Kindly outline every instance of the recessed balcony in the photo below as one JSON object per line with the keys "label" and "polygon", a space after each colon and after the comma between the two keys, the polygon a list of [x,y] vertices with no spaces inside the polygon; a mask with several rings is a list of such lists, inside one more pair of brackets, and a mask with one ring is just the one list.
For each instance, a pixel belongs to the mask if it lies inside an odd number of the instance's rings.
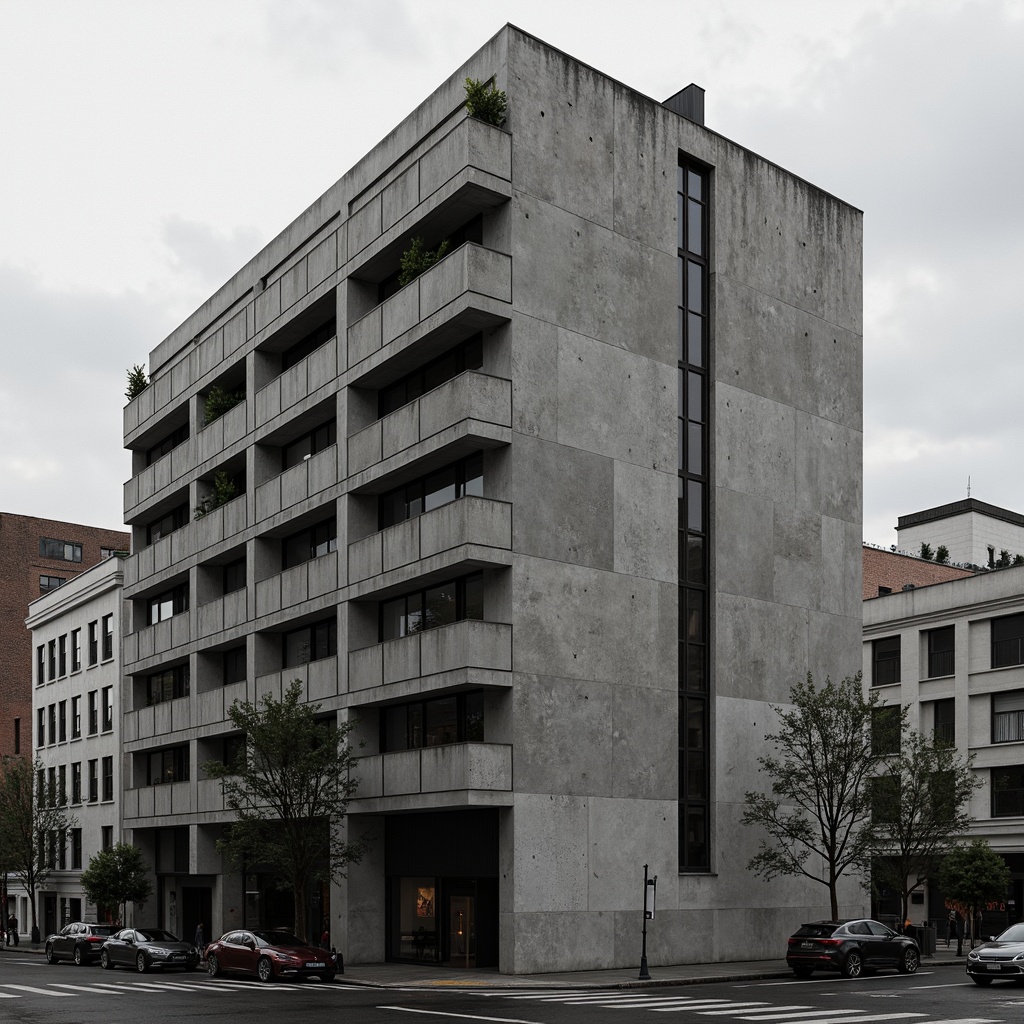
{"label": "recessed balcony", "polygon": [[188,814],[194,812],[193,787],[189,781],[154,786],[148,786],[122,791],[122,809],[124,821],[127,827],[152,826],[154,817]]}
{"label": "recessed balcony", "polygon": [[279,474],[256,488],[256,519],[259,523],[306,500],[338,482],[338,445],[331,446]]}
{"label": "recessed balcony", "polygon": [[182,478],[195,467],[195,451],[193,439],[188,439],[124,483],[123,491],[125,520],[130,521],[140,515],[139,506],[161,495],[172,487],[180,487]]}
{"label": "recessed balcony", "polygon": [[227,629],[242,625],[247,619],[247,591],[243,588],[199,606],[197,610],[197,627],[199,637],[208,637]]}
{"label": "recessed balcony", "polygon": [[256,617],[260,618],[277,613],[331,593],[338,589],[338,552],[330,551],[258,582],[256,586]]}
{"label": "recessed balcony", "polygon": [[247,430],[247,403],[242,401],[199,430],[196,436],[196,456],[198,465],[218,457],[229,447],[245,438]]}
{"label": "recessed balcony", "polygon": [[324,397],[317,392],[336,379],[338,372],[338,349],[337,338],[333,338],[315,350],[278,376],[256,393],[256,430],[260,429],[282,414],[291,415],[300,411],[297,407],[305,403],[314,404]]}

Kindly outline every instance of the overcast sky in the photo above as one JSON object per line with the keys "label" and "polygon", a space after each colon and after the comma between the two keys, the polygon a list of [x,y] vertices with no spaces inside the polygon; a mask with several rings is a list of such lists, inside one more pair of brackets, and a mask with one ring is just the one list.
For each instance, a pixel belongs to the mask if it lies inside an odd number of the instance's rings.
{"label": "overcast sky", "polygon": [[507,20],[659,101],[693,81],[706,88],[706,125],[865,211],[865,540],[889,545],[898,516],[966,497],[969,477],[973,497],[1024,513],[1024,0],[699,0],[604,2],[416,0],[0,0],[0,510],[108,527],[121,525],[122,485],[131,468],[120,442],[125,375],[188,314],[350,167]]}

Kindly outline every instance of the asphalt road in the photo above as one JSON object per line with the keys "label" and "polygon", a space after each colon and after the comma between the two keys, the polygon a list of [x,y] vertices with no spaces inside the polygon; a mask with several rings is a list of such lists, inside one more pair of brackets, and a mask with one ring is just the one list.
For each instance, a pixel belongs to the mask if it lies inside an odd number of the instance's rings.
{"label": "asphalt road", "polygon": [[654,1024],[668,1020],[688,1024],[755,1022],[770,1024],[1020,1024],[1024,1019],[1024,988],[999,982],[985,989],[974,986],[958,968],[942,968],[908,977],[887,973],[851,980],[828,976],[802,981],[793,979],[612,990],[533,990],[486,988],[382,989],[310,982],[280,982],[266,985],[244,979],[211,979],[201,973],[136,974],[128,971],[102,972],[98,966],[46,965],[41,957],[7,952],[0,957],[0,1021],[21,1024],[175,1024],[190,1022],[252,1022],[268,1015],[273,1024],[316,1024],[342,1021],[346,1024],[440,1024],[473,1021],[496,1024]]}

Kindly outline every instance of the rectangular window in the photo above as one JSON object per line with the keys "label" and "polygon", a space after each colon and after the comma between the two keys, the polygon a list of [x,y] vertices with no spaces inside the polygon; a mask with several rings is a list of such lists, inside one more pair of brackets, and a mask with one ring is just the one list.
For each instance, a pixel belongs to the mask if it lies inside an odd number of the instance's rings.
{"label": "rectangular window", "polygon": [[147,525],[147,545],[150,545],[167,536],[173,532],[185,526],[189,520],[189,509],[187,504],[182,504],[172,509],[157,519]]}
{"label": "rectangular window", "polygon": [[113,727],[112,686],[107,686],[102,689],[101,696],[102,722],[102,729],[104,732],[111,731]]}
{"label": "rectangular window", "polygon": [[113,847],[113,826],[107,825],[101,827],[101,847],[104,851]]}
{"label": "rectangular window", "polygon": [[98,691],[94,690],[89,692],[88,697],[88,734],[93,735],[97,734],[99,730],[98,707],[97,703]]}
{"label": "rectangular window", "polygon": [[36,747],[43,747],[45,744],[45,709],[37,708],[36,733]]}
{"label": "rectangular window", "polygon": [[955,627],[949,626],[938,629],[928,631],[928,678],[947,676],[954,674],[954,661]]}
{"label": "rectangular window", "polygon": [[58,637],[58,674],[61,678],[67,674],[67,633]]}
{"label": "rectangular window", "polygon": [[871,816],[873,821],[881,823],[891,823],[897,820],[899,815],[900,793],[899,780],[897,776],[883,775],[869,780],[869,788],[868,792],[871,808]]}
{"label": "rectangular window", "polygon": [[892,684],[900,682],[901,640],[898,636],[873,641],[873,667],[872,686]]}
{"label": "rectangular window", "polygon": [[336,419],[331,419],[286,445],[282,450],[282,470],[286,470],[307,460],[337,443],[336,430]]}
{"label": "rectangular window", "polygon": [[44,558],[74,562],[82,562],[82,544],[80,543],[48,538],[39,538],[39,555]]}
{"label": "rectangular window", "polygon": [[188,584],[184,583],[174,587],[147,600],[147,624],[152,625],[170,618],[189,609],[189,593]]}
{"label": "rectangular window", "polygon": [[89,648],[88,653],[89,661],[89,665],[94,667],[98,662],[98,621],[89,622],[88,629],[88,644]]}
{"label": "rectangular window", "polygon": [[82,828],[73,828],[70,830],[71,846],[71,866],[72,870],[77,870],[82,869],[83,864],[82,851]]}
{"label": "rectangular window", "polygon": [[470,495],[483,496],[483,462],[482,453],[478,452],[466,458],[437,470],[421,478],[382,495],[378,502],[378,528],[383,529],[414,517],[450,502]]}
{"label": "rectangular window", "polygon": [[102,799],[105,801],[113,800],[114,793],[113,776],[113,756],[107,756],[102,759]]}
{"label": "rectangular window", "polygon": [[484,738],[484,691],[473,691],[441,698],[388,707],[381,712],[381,752],[389,752],[459,742],[482,742]]}
{"label": "rectangular window", "polygon": [[82,667],[81,628],[72,631],[71,636],[71,672],[79,671]]}
{"label": "rectangular window", "polygon": [[423,366],[382,389],[378,393],[378,419],[385,416],[468,370],[477,370],[483,367],[482,336],[476,335]]}
{"label": "rectangular window", "polygon": [[48,743],[52,745],[57,742],[57,728],[56,703],[48,705]]}
{"label": "rectangular window", "polygon": [[935,743],[947,746],[955,746],[955,701],[951,698],[933,702],[933,738]]}
{"label": "rectangular window", "polygon": [[996,767],[991,769],[991,817],[1024,817],[1024,766],[1014,765],[1005,767]]}
{"label": "rectangular window", "polygon": [[21,730],[20,725],[21,721],[21,717],[14,717],[14,752],[16,755],[21,753]]}
{"label": "rectangular window", "polygon": [[223,685],[246,681],[247,676],[247,661],[246,648],[243,646],[223,652]]}
{"label": "rectangular window", "polygon": [[81,803],[82,799],[82,762],[74,762],[72,765],[72,803],[77,804]]}
{"label": "rectangular window", "polygon": [[80,738],[81,734],[81,695],[72,696],[71,709],[71,738],[74,739]]}
{"label": "rectangular window", "polygon": [[40,575],[39,580],[40,593],[43,594],[56,589],[66,582],[66,578],[58,577],[50,575]]}
{"label": "rectangular window", "polygon": [[289,536],[282,541],[282,568],[287,569],[331,552],[337,549],[336,517],[332,517]]}
{"label": "rectangular window", "polygon": [[103,615],[102,624],[103,647],[102,660],[110,660],[113,656],[113,627],[112,622],[113,618],[113,614]]}
{"label": "rectangular window", "polygon": [[50,766],[47,770],[47,805],[50,807],[56,807],[58,800],[57,777],[56,766]]}
{"label": "rectangular window", "polygon": [[147,705],[155,705],[163,702],[188,696],[190,692],[190,672],[188,664],[172,667],[146,677],[146,695]]}
{"label": "rectangular window", "polygon": [[67,739],[67,729],[66,716],[67,700],[58,701],[58,740],[65,743]]}
{"label": "rectangular window", "polygon": [[332,317],[321,325],[311,331],[288,348],[282,355],[282,372],[287,370],[337,335],[336,318]]}
{"label": "rectangular window", "polygon": [[187,422],[174,430],[146,451],[146,464],[149,466],[189,438],[189,427]]}
{"label": "rectangular window", "polygon": [[993,694],[992,699],[992,743],[1018,742],[1024,740],[1024,691],[1012,691],[1007,693]]}
{"label": "rectangular window", "polygon": [[285,669],[337,655],[337,623],[334,617],[284,633],[283,639],[283,660]]}
{"label": "rectangular window", "polygon": [[992,649],[991,662],[992,668],[997,668],[1024,664],[1024,613],[991,620],[991,637]]}
{"label": "rectangular window", "polygon": [[48,653],[48,681],[52,681],[57,677],[56,670],[57,665],[56,650],[56,640],[50,640],[47,645]]}
{"label": "rectangular window", "polygon": [[189,780],[189,747],[185,745],[154,752],[146,755],[147,775],[147,785],[158,785],[185,781]]}
{"label": "rectangular window", "polygon": [[36,661],[36,681],[37,685],[41,685],[45,683],[46,679],[46,645],[39,645],[36,650],[37,654]]}
{"label": "rectangular window", "polygon": [[483,618],[483,573],[479,572],[380,603],[380,642],[398,638],[459,621]]}
{"label": "rectangular window", "polygon": [[67,772],[65,764],[58,767],[57,797],[58,803],[62,806],[67,804]]}
{"label": "rectangular window", "polygon": [[98,759],[90,759],[88,763],[89,795],[89,802],[97,802],[99,793],[98,782]]}
{"label": "rectangular window", "polygon": [[245,557],[223,565],[222,576],[222,590],[225,595],[246,588],[246,562]]}

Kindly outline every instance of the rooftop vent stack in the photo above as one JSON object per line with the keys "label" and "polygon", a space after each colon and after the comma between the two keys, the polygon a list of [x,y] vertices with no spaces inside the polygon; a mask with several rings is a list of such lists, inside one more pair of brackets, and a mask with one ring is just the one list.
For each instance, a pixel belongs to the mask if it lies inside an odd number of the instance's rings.
{"label": "rooftop vent stack", "polygon": [[916,589],[915,584],[911,583],[903,584],[902,591],[908,591]]}
{"label": "rooftop vent stack", "polygon": [[705,90],[696,84],[692,83],[663,102],[663,105],[678,114],[704,127],[704,100]]}

